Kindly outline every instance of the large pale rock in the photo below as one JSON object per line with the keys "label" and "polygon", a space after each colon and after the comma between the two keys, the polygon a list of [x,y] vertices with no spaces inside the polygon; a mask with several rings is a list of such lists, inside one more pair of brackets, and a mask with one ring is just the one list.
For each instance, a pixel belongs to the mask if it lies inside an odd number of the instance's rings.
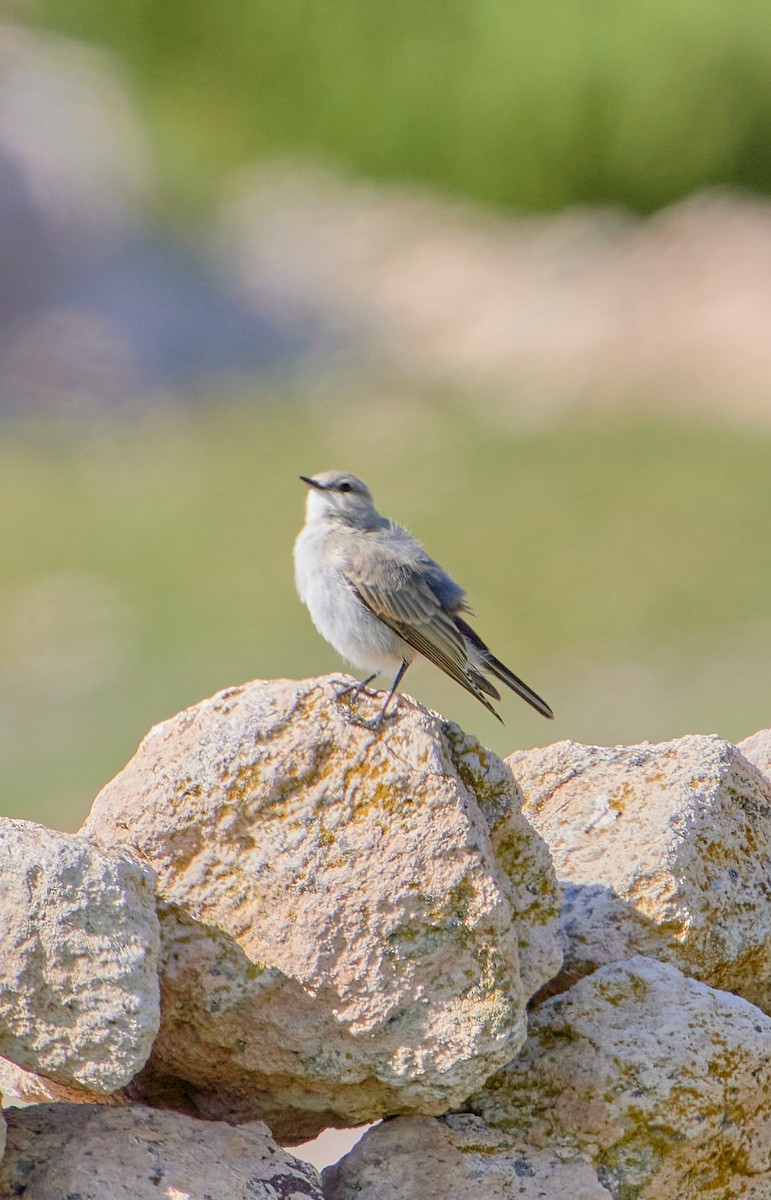
{"label": "large pale rock", "polygon": [[139,1105],[117,1108],[85,1105],[53,1104],[8,1110],[8,1137],[6,1157],[0,1168],[0,1200],[21,1196],[27,1200],[177,1200],[323,1200],[316,1169],[289,1156],[276,1145],[265,1126],[258,1122],[237,1128],[221,1123],[199,1121],[178,1113],[162,1112]]}
{"label": "large pale rock", "polygon": [[146,1062],[159,1022],[158,978],[159,930],[155,908],[152,871],[125,853],[97,849],[84,838],[58,833],[25,821],[1,820],[0,825],[0,917],[4,933],[0,945],[0,1053],[21,1066],[65,1085],[81,1085],[99,1092],[111,1092],[127,1083]]}
{"label": "large pale rock", "polygon": [[0,1092],[4,1098],[4,1103],[11,1105],[18,1103],[31,1104],[58,1102],[118,1105],[126,1102],[123,1091],[112,1093],[103,1093],[77,1086],[60,1084],[42,1076],[24,1069],[6,1059],[0,1058]]}
{"label": "large pale rock", "polygon": [[486,1125],[479,1117],[458,1114],[442,1118],[400,1118],[380,1124],[368,1132],[343,1160],[323,1172],[325,1200],[471,1200],[611,1200],[611,1193],[599,1183],[593,1166],[576,1157],[570,1162],[552,1150],[538,1149]]}
{"label": "large pale rock", "polygon": [[534,1009],[524,1052],[468,1101],[468,1107],[491,1125],[535,1147],[553,1147],[564,1157],[579,1155],[593,1165],[598,1179],[617,1200],[767,1200],[771,1193],[771,1020],[745,1000],[685,977],[670,965],[639,957],[605,968]]}
{"label": "large pale rock", "polygon": [[761,772],[767,779],[771,780],[771,728],[761,730],[738,743],[738,748],[747,759],[756,765]]}
{"label": "large pale rock", "polygon": [[558,991],[597,967],[640,953],[674,963],[685,972],[717,987],[737,992],[768,1011],[771,1002],[771,784],[733,745],[713,736],[689,736],[671,742],[612,748],[586,746],[567,741],[540,749],[517,752],[507,759],[526,797],[524,812],[549,844],[564,891],[562,923],[566,941],[565,969],[547,990]]}
{"label": "large pale rock", "polygon": [[525,1003],[559,967],[558,894],[547,848],[520,814],[521,798],[505,765],[459,730],[402,696],[384,728],[369,728],[362,720],[377,714],[382,701],[363,696],[354,708],[336,697],[340,679],[260,682],[225,691],[153,729],[123,772],[101,791],[85,828],[94,839],[135,848],[158,872],[163,942],[162,1025],[148,1070],[132,1093],[179,1105],[186,1101],[211,1117],[264,1117],[282,1140],[304,1140],[326,1125],[360,1124],[396,1112],[438,1113],[461,1100],[514,1054],[525,1038]]}

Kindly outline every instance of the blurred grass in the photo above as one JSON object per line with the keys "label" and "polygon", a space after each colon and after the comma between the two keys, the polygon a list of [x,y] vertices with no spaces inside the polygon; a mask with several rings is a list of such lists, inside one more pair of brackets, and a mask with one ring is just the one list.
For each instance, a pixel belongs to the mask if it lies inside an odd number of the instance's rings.
{"label": "blurred grass", "polygon": [[252,677],[299,676],[341,669],[335,653],[319,638],[294,593],[290,548],[302,520],[304,490],[296,475],[335,466],[352,469],[370,482],[380,509],[410,527],[470,592],[478,628],[500,656],[553,703],[558,719],[549,725],[513,697],[504,698],[504,730],[469,697],[428,665],[411,670],[406,689],[467,727],[500,752],[561,737],[608,743],[713,731],[737,739],[771,722],[767,683],[770,618],[771,439],[759,434],[663,422],[508,432],[480,424],[466,408],[429,397],[390,397],[304,408],[283,397],[262,406],[235,403],[151,416],[135,423],[53,428],[5,425],[0,446],[0,530],[4,567],[0,590],[0,789],[2,812],[70,829],[80,822],[100,785],[121,767],[152,723],[220,688]]}
{"label": "blurred grass", "polygon": [[20,9],[32,21],[111,48],[120,56],[136,86],[157,145],[164,182],[174,207],[195,208],[215,198],[223,174],[240,163],[265,155],[317,156],[371,177],[419,180],[493,203],[543,211],[577,203],[614,203],[647,212],[704,186],[726,184],[771,191],[771,8],[765,0],[645,0],[625,6],[609,0],[426,0],[393,0],[386,6],[351,0],[233,0],[222,6],[203,0],[126,0],[117,7],[93,0],[27,0]]}

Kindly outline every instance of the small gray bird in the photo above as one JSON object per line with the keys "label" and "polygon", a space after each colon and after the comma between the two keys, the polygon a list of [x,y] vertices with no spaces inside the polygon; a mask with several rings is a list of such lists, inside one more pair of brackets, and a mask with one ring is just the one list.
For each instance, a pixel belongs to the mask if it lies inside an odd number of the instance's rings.
{"label": "small gray bird", "polygon": [[553,718],[552,708],[496,658],[462,616],[469,611],[464,590],[436,563],[404,528],[378,514],[367,486],[353,474],[329,470],[311,477],[299,476],[309,486],[305,524],[294,544],[295,579],[301,600],[307,606],[317,631],[346,659],[361,670],[372,672],[354,689],[356,695],[381,672],[396,669],[396,676],[380,715],[381,720],[399,684],[416,653],[423,655],[478,699],[496,718],[501,719],[487,698],[502,699],[488,675],[504,683],[547,718]]}

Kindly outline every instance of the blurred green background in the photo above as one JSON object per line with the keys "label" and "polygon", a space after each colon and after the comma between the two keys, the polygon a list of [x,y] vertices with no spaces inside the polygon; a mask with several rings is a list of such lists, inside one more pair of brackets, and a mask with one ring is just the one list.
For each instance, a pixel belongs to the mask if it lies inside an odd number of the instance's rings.
{"label": "blurred green background", "polygon": [[382,6],[351,0],[234,0],[218,5],[206,0],[124,0],[118,7],[95,0],[37,0],[28,10],[37,22],[116,50],[138,90],[159,150],[159,162],[173,205],[194,208],[212,198],[223,173],[246,160],[290,152],[333,161],[369,177],[421,180],[496,204],[551,211],[576,203],[618,203],[646,212],[707,184],[731,184],[764,190],[771,188],[771,143],[767,135],[771,99],[771,10],[766,0],[643,0],[623,7],[613,0],[396,0]]}
{"label": "blurred green background", "polygon": [[[632,409],[517,424],[480,415],[473,392],[371,374],[317,391],[292,382],[263,382],[251,391],[95,419],[5,417],[0,428],[0,808],[3,813],[76,829],[100,786],[123,765],[151,724],[221,688],[254,677],[301,676],[341,669],[294,594],[290,548],[303,519],[304,489],[296,476],[335,466],[365,477],[381,510],[409,527],[469,592],[480,634],[556,709],[550,725],[508,694],[501,707],[505,728],[429,665],[411,670],[406,690],[455,719],[499,752],[563,737],[606,744],[714,731],[735,741],[770,722],[767,654],[771,645],[771,439],[764,424],[740,426],[664,403],[656,416]],[[230,4],[39,0],[20,9],[26,23],[107,47],[132,85],[156,155],[158,205],[169,225],[189,231],[204,223],[229,173],[243,163],[287,155],[339,165],[361,177],[422,183],[509,209],[554,213],[574,204],[613,204],[646,213],[712,183],[771,191],[771,8],[758,0],[651,0],[625,7],[602,0],[394,1],[383,8],[344,0],[231,0]]]}

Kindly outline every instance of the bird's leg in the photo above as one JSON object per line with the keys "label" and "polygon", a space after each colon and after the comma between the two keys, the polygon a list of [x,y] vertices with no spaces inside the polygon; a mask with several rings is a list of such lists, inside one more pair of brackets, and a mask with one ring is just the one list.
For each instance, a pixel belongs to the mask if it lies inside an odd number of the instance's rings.
{"label": "bird's leg", "polygon": [[403,660],[397,674],[393,684],[380,713],[376,719],[378,723],[382,722],[389,704],[394,696],[395,692],[407,669],[410,664],[407,660]]}
{"label": "bird's leg", "polygon": [[368,684],[372,682],[377,676],[377,671],[359,683],[348,685],[336,693],[336,699],[340,699],[349,693],[353,692],[351,699],[353,703],[366,688]]}

